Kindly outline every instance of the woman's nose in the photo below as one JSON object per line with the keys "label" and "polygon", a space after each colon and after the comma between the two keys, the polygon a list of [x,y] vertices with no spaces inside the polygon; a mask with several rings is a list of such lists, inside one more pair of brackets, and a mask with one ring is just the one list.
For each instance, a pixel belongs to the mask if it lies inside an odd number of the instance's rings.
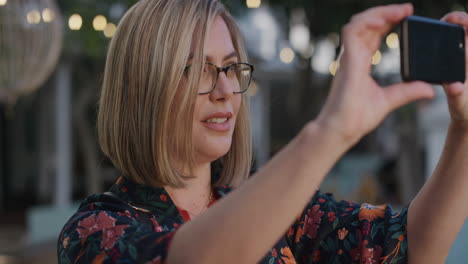
{"label": "woman's nose", "polygon": [[214,99],[218,100],[225,99],[229,99],[233,94],[234,96],[234,89],[233,85],[234,85],[227,77],[226,73],[222,71],[218,74],[218,77],[213,90],[211,93]]}

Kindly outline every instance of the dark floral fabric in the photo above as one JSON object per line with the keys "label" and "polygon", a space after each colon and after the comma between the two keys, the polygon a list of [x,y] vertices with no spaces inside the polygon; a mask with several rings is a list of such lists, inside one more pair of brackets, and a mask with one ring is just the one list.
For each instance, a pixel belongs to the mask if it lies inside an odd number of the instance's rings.
{"label": "dark floral fabric", "polygon": [[[91,196],[82,202],[78,210],[65,225],[59,237],[57,254],[59,263],[165,263],[171,241],[176,231],[185,221],[179,209],[174,204],[164,188],[156,188],[132,182],[121,176],[108,192]],[[346,201],[336,202],[331,194],[317,191],[302,213],[284,235],[259,263],[264,264],[326,263],[331,264],[357,263],[368,264],[374,263],[397,264],[407,263],[407,245],[406,230],[407,206],[397,215],[389,205],[375,206],[368,204],[358,204]],[[215,188],[215,197],[218,201],[231,190],[228,186]],[[282,213],[279,207],[277,213]]]}

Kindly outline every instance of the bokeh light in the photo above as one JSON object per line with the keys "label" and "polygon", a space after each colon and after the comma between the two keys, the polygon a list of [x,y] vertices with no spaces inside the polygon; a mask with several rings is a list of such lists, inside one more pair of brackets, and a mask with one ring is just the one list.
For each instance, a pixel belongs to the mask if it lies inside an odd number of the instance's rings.
{"label": "bokeh light", "polygon": [[280,60],[284,63],[288,64],[292,62],[293,61],[295,56],[294,51],[290,48],[283,48],[280,52]]}
{"label": "bokeh light", "polygon": [[113,37],[113,36],[115,33],[116,29],[116,25],[112,23],[108,23],[106,26],[106,27],[103,32],[106,37],[109,38]]}
{"label": "bokeh light", "polygon": [[256,8],[260,7],[261,3],[261,0],[246,0],[246,4],[248,8]]}
{"label": "bokeh light", "polygon": [[7,0],[0,0],[0,6],[3,6],[7,4]]}
{"label": "bokeh light", "polygon": [[107,24],[107,19],[102,15],[97,15],[93,20],[93,28],[97,31],[102,31],[106,28]]}
{"label": "bokeh light", "polygon": [[386,43],[388,47],[392,49],[400,47],[399,46],[399,39],[397,34],[393,32],[394,33],[389,34],[386,38]]}
{"label": "bokeh light", "polygon": [[82,26],[83,21],[81,16],[78,14],[72,14],[74,15],[70,16],[68,23],[70,29],[73,30],[80,30]]}
{"label": "bokeh light", "polygon": [[41,20],[41,16],[39,11],[35,10],[33,10],[27,13],[27,20],[29,24],[39,24]]}
{"label": "bokeh light", "polygon": [[54,12],[50,9],[49,8],[45,8],[44,10],[43,8],[42,15],[43,20],[45,23],[49,23],[54,20],[55,16]]}
{"label": "bokeh light", "polygon": [[372,59],[372,64],[375,65],[379,64],[382,58],[382,55],[380,51],[378,49],[373,56]]}

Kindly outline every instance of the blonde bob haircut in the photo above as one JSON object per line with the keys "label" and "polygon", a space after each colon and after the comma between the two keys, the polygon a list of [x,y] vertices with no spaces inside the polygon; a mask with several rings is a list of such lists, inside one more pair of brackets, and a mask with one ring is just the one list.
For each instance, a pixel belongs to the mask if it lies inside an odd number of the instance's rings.
{"label": "blonde bob haircut", "polygon": [[[97,119],[97,128],[100,145],[104,153],[121,172],[125,176],[131,180],[153,186],[169,186],[182,189],[185,185],[183,181],[194,177],[193,172],[195,162],[192,140],[192,128],[195,102],[198,95],[198,84],[204,62],[204,48],[210,26],[216,17],[221,16],[228,27],[239,61],[247,62],[246,51],[238,28],[234,20],[222,4],[215,0],[141,0],[128,10],[119,25],[109,47],[105,69]],[[234,131],[232,144],[227,154],[215,161],[212,166],[222,167],[222,171],[214,185],[225,185],[238,186],[248,177],[252,160],[252,150],[248,98],[244,92]],[[184,75],[184,69],[191,54],[193,58],[191,71]],[[190,55],[192,41],[196,47]]]}

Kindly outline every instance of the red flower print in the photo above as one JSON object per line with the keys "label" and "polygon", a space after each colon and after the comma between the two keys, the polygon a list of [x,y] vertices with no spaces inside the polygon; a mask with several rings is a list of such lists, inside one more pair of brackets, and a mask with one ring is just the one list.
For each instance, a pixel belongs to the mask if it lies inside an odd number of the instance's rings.
{"label": "red flower print", "polygon": [[371,227],[370,223],[368,222],[364,222],[363,226],[362,233],[364,236],[369,235]]}
{"label": "red flower print", "polygon": [[273,247],[271,255],[274,257],[275,257],[279,256],[277,254],[277,250],[274,248]]}
{"label": "red flower print", "polygon": [[365,203],[363,205],[362,203],[359,213],[359,220],[367,220],[370,222],[377,218],[383,218],[384,216],[384,212],[386,205],[382,206],[375,206]]}
{"label": "red flower print", "polygon": [[103,235],[101,243],[101,248],[107,249],[111,249],[114,245],[117,239],[123,234],[124,234],[124,229],[129,226],[127,225],[118,225],[114,227],[107,229],[103,229]]}
{"label": "red flower print", "polygon": [[313,254],[313,261],[315,262],[320,260],[320,252],[319,250],[315,250]]}
{"label": "red flower print", "polygon": [[321,198],[318,199],[319,203],[324,203],[325,201],[325,199]]}
{"label": "red flower print", "polygon": [[151,218],[150,220],[152,221],[153,225],[153,230],[156,232],[162,232],[164,231],[162,227],[159,224],[155,218]]}
{"label": "red flower print", "polygon": [[361,263],[370,264],[379,263],[379,260],[382,253],[382,249],[381,247],[377,245],[375,248],[362,248],[361,254]]}
{"label": "red flower print", "polygon": [[128,192],[128,188],[124,186],[124,188],[123,186],[120,190],[123,192]]}
{"label": "red flower print", "polygon": [[116,213],[120,216],[124,216],[131,217],[131,215],[129,211],[127,210],[125,210],[124,213],[118,212]]}
{"label": "red flower print", "polygon": [[77,231],[79,233],[79,237],[83,239],[94,233],[103,229],[111,228],[115,226],[115,219],[104,212],[100,212],[96,218],[96,215],[91,215],[88,217],[78,222],[78,226]]}
{"label": "red flower print", "polygon": [[331,222],[333,222],[336,218],[335,212],[330,212],[327,214],[329,219],[327,219]]}
{"label": "red flower print", "polygon": [[106,253],[111,257],[114,262],[117,262],[119,259],[121,255],[119,251],[115,248],[112,248],[111,250]]}
{"label": "red flower print", "polygon": [[360,247],[356,247],[358,248],[355,248],[351,250],[350,249],[350,253],[353,263],[359,261],[361,256],[361,251]]}
{"label": "red flower print", "polygon": [[287,235],[289,237],[291,237],[293,235],[294,231],[292,227],[291,226],[288,230]]}
{"label": "red flower print", "polygon": [[165,194],[161,194],[160,197],[160,198],[163,202],[167,202],[167,196]]}
{"label": "red flower print", "polygon": [[306,233],[309,238],[314,239],[316,238],[318,229],[321,222],[321,218],[324,214],[324,212],[320,210],[320,206],[319,205],[315,205],[310,209],[309,209],[305,218],[304,229],[303,233]]}
{"label": "red flower print", "polygon": [[159,264],[163,263],[161,261],[161,256],[159,256],[157,257],[152,260],[145,263],[146,264]]}

